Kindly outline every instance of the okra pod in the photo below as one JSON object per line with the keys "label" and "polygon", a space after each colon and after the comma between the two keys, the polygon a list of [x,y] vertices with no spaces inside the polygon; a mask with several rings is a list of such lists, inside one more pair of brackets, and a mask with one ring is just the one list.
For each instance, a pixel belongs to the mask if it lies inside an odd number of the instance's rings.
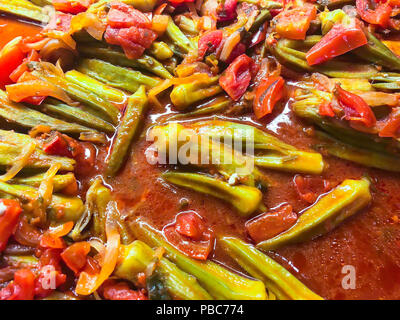
{"label": "okra pod", "polygon": [[0,0],[0,12],[1,12],[36,21],[42,23],[47,23],[49,20],[49,16],[43,12],[42,8],[26,0]]}
{"label": "okra pod", "polygon": [[108,159],[106,173],[109,176],[115,176],[125,161],[128,153],[129,148],[135,136],[142,121],[148,103],[148,99],[146,95],[145,87],[141,86],[135,94],[130,97],[124,114],[121,120],[120,126],[119,126],[111,148],[111,152]]}
{"label": "okra pod", "polygon": [[240,215],[245,217],[250,215],[262,207],[262,193],[257,188],[243,185],[233,186],[223,181],[205,175],[193,173],[175,172],[174,171],[163,173],[162,178],[168,182],[178,186],[216,197],[229,203],[235,208]]}
{"label": "okra pod", "polygon": [[279,300],[323,300],[320,296],[314,293],[283,267],[271,258],[258,250],[253,246],[244,242],[240,239],[229,237],[224,237],[219,241],[221,244],[223,249],[227,251],[230,257],[234,259],[237,263],[253,277],[262,281],[268,290],[272,292]]}
{"label": "okra pod", "polygon": [[[60,192],[68,187],[77,183],[76,179],[73,173],[72,172],[65,174],[58,174],[53,177],[53,184],[54,192]],[[43,180],[44,174],[42,173],[31,176],[16,177],[8,181],[11,184],[16,184],[32,186],[33,188],[38,188]]]}
{"label": "okra pod", "polygon": [[337,226],[347,218],[355,214],[368,205],[371,201],[370,182],[365,179],[359,180],[353,180],[347,179],[334,189],[322,197],[313,205],[301,214],[297,222],[293,227],[271,239],[260,242],[257,247],[263,250],[273,250],[289,244],[304,242],[320,236],[329,232]]}
{"label": "okra pod", "polygon": [[218,76],[214,77],[209,77],[206,81],[202,80],[194,81],[190,83],[182,84],[175,86],[170,95],[171,100],[173,104],[178,110],[182,111],[186,109],[195,103],[200,101],[214,96],[222,92],[222,88],[219,86],[218,81],[219,77]]}
{"label": "okra pod", "polygon": [[[70,197],[58,195],[54,194],[49,205],[48,209],[49,219],[60,223],[71,221],[76,222],[80,217],[84,211],[84,205],[81,199],[77,197]],[[0,191],[11,196],[19,199],[23,202],[27,201],[28,202],[37,201],[38,197],[38,190],[32,187],[23,185],[12,185],[4,182],[0,182]]]}
{"label": "okra pod", "polygon": [[68,80],[64,77],[55,74],[51,74],[49,70],[45,70],[41,67],[40,63],[34,62],[29,63],[29,67],[33,70],[32,74],[37,77],[44,81],[46,81],[62,89],[70,96],[74,99],[88,106],[101,113],[109,119],[114,124],[118,123],[119,109],[115,105],[110,102],[105,100],[91,91],[87,90],[80,86]]}
{"label": "okra pod", "polygon": [[94,58],[108,62],[114,65],[118,65],[124,67],[138,68],[152,73],[162,78],[167,79],[173,78],[172,77],[171,73],[158,61],[152,57],[145,54],[137,59],[129,59],[122,51],[112,48],[105,47],[101,45],[94,44],[89,46],[87,45],[80,45],[78,49],[80,53],[89,58]]}
{"label": "okra pod", "polygon": [[94,130],[79,124],[73,123],[69,123],[65,121],[49,116],[38,111],[30,108],[20,103],[16,103],[9,100],[6,93],[0,89],[0,117],[8,121],[16,124],[22,127],[27,128],[33,128],[41,125],[49,127],[53,129],[64,133],[77,134],[84,132],[95,132]]}
{"label": "okra pod", "polygon": [[126,68],[115,66],[107,62],[95,59],[83,59],[78,68],[79,71],[92,77],[104,83],[106,83],[114,87],[128,91],[132,93],[136,92],[140,85],[144,85],[149,88],[154,87],[161,83],[159,79],[150,77],[143,74],[141,72]]}
{"label": "okra pod", "polygon": [[192,43],[179,28],[174,22],[172,18],[170,16],[167,28],[165,32],[165,34],[179,49],[183,50],[184,53],[188,53],[192,50],[195,49]]}
{"label": "okra pod", "polygon": [[146,268],[152,263],[156,263],[156,270],[161,274],[161,280],[167,289],[169,293],[174,299],[183,300],[211,300],[212,298],[199,284],[195,278],[181,270],[173,263],[163,257],[155,262],[156,259],[154,250],[142,241],[136,240],[128,245],[122,246],[119,263],[118,262],[114,273],[117,277],[128,280],[136,284],[138,283],[138,275],[146,271]]}
{"label": "okra pod", "polygon": [[41,105],[41,110],[57,115],[83,125],[89,128],[91,128],[107,133],[112,133],[116,130],[111,124],[104,120],[99,116],[94,115],[92,111],[83,106],[79,106],[75,107],[67,105],[59,101],[54,99],[48,98],[45,103]]}
{"label": "okra pod", "polygon": [[166,257],[178,266],[182,270],[196,277],[201,286],[206,289],[213,298],[219,300],[266,300],[266,290],[264,284],[260,281],[246,278],[230,271],[218,264],[211,261],[201,262],[190,258],[185,255],[166,242],[159,233],[142,221],[137,221],[132,226],[133,232],[138,239],[143,241],[152,247],[163,247],[166,251]]}
{"label": "okra pod", "polygon": [[394,172],[400,172],[400,161],[399,157],[378,152],[358,148],[342,142],[338,140],[331,137],[323,132],[317,131],[316,136],[322,140],[322,143],[317,146],[325,150],[330,154],[336,157],[357,163],[366,166]]}
{"label": "okra pod", "polygon": [[[27,135],[16,133],[12,131],[0,130],[0,165],[5,166],[12,166],[19,156],[24,145],[33,142],[35,142],[34,139]],[[60,164],[60,170],[67,171],[73,171],[76,161],[70,158],[51,155],[47,155],[44,151],[37,147],[33,154],[31,155],[27,164],[26,165],[27,168],[35,168],[46,169],[55,164]]]}

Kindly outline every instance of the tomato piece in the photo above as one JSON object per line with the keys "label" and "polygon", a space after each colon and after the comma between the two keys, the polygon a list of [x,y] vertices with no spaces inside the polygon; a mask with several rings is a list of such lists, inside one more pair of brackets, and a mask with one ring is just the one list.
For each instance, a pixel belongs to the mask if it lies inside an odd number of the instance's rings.
{"label": "tomato piece", "polygon": [[225,0],[221,6],[217,9],[217,20],[220,21],[228,21],[232,20],[236,17],[237,13],[236,15],[237,0]]}
{"label": "tomato piece", "polygon": [[376,122],[376,118],[372,110],[368,104],[359,96],[345,90],[341,88],[339,84],[336,84],[334,91],[334,93],[337,98],[339,103],[339,107],[343,109],[345,116],[345,120],[360,122],[367,127],[372,127]]}
{"label": "tomato piece", "polygon": [[42,146],[43,151],[48,154],[62,156],[71,158],[73,157],[68,142],[64,137],[63,135],[57,132],[58,133],[54,134],[47,140],[45,142]]}
{"label": "tomato piece", "polygon": [[198,42],[198,57],[201,61],[202,60],[207,52],[215,52],[221,43],[223,38],[223,31],[221,30],[212,30],[214,31],[209,31],[203,34],[200,38]]}
{"label": "tomato piece", "polygon": [[266,115],[271,113],[275,105],[283,96],[284,86],[285,82],[283,78],[279,76],[264,78],[256,89],[254,101],[253,105],[253,109],[257,119],[260,119]]}
{"label": "tomato piece", "polygon": [[66,275],[52,268],[43,268],[39,271],[39,275],[35,282],[34,292],[36,297],[40,298],[44,298],[48,296],[57,288],[66,282]]}
{"label": "tomato piece", "polygon": [[70,29],[73,16],[72,14],[58,12],[54,15],[53,15],[51,19],[47,25],[43,30],[44,31],[54,30],[64,32],[68,32]]}
{"label": "tomato piece", "polygon": [[16,82],[20,79],[22,75],[29,71],[27,66],[29,62],[35,61],[39,61],[39,55],[37,51],[33,50],[32,49],[28,56],[24,59],[22,64],[17,67],[10,75],[10,79],[14,82]]}
{"label": "tomato piece", "polygon": [[53,237],[46,234],[44,234],[41,238],[40,242],[40,246],[44,248],[48,248],[61,249],[65,248],[65,241],[61,238],[57,237]]}
{"label": "tomato piece", "polygon": [[224,89],[233,100],[236,101],[240,99],[246,91],[249,85],[252,78],[253,69],[255,65],[253,59],[244,54],[242,54],[233,61],[225,71],[223,75],[220,77],[219,82],[220,86]]}
{"label": "tomato piece", "polygon": [[78,242],[73,244],[67,248],[61,253],[61,257],[67,266],[76,274],[80,271],[86,266],[88,253],[90,252],[91,246],[88,242]]}
{"label": "tomato piece", "polygon": [[83,12],[84,12],[88,9],[92,2],[91,0],[52,0],[52,3],[55,9],[58,11],[65,13],[77,14]]}
{"label": "tomato piece", "polygon": [[399,137],[400,125],[400,108],[393,108],[388,118],[383,124],[380,128],[379,132],[379,136],[382,137],[386,137],[397,138]]}
{"label": "tomato piece", "polygon": [[342,55],[367,43],[367,39],[361,27],[356,23],[352,26],[345,26],[339,23],[334,25],[330,31],[315,45],[307,52],[306,57],[307,63],[310,65],[316,65],[327,61],[335,57]]}
{"label": "tomato piece", "polygon": [[22,211],[21,207],[18,201],[10,199],[0,199],[0,253],[5,249],[7,244],[10,237],[14,232],[17,226],[19,217]]}
{"label": "tomato piece", "polygon": [[356,4],[357,12],[363,20],[371,24],[378,25],[382,27],[387,27],[391,18],[392,8],[388,2],[379,4],[376,6],[375,10],[370,9],[370,0],[356,0]]}
{"label": "tomato piece", "polygon": [[325,116],[334,117],[335,115],[334,111],[333,110],[332,106],[330,102],[323,102],[319,107],[319,113],[321,116]]}
{"label": "tomato piece", "polygon": [[14,281],[10,283],[7,287],[0,290],[0,300],[33,300],[34,297],[35,275],[31,270],[27,269],[21,269],[16,271],[14,275]]}
{"label": "tomato piece", "polygon": [[123,282],[118,282],[111,280],[109,280],[103,284],[102,289],[103,295],[105,299],[110,300],[148,300],[148,299],[143,290],[132,290],[127,283]]}
{"label": "tomato piece", "polygon": [[248,234],[256,243],[266,240],[270,239],[283,232],[287,230],[295,224],[298,218],[291,205],[285,204],[277,209],[270,212],[264,213],[246,222],[245,227]]}
{"label": "tomato piece", "polygon": [[129,5],[119,2],[112,2],[111,7],[108,13],[107,18],[107,23],[109,27],[116,28],[128,28],[134,26],[138,28],[145,28],[150,29],[152,25],[151,21],[145,14]]}
{"label": "tomato piece", "polygon": [[[47,97],[48,96],[32,96],[30,97],[25,98],[20,102],[30,103],[28,104],[37,105],[41,105]],[[37,80],[38,80],[38,78],[34,76],[33,76],[30,72],[26,71],[18,78],[17,83],[21,83],[26,81]],[[14,71],[10,78],[12,78],[12,76],[17,76],[19,72],[23,71],[24,69],[28,70],[27,65],[24,61],[24,63]]]}
{"label": "tomato piece", "polygon": [[25,57],[25,55],[20,47],[20,38],[16,38],[8,43],[0,52],[0,86],[3,90],[5,86],[14,83],[10,78],[10,76],[15,69],[22,64]]}
{"label": "tomato piece", "polygon": [[164,227],[164,235],[167,241],[177,248],[179,250],[188,256],[200,260],[206,260],[214,247],[214,239],[213,232],[206,227],[205,220],[192,211],[182,213],[177,217],[175,222]]}
{"label": "tomato piece", "polygon": [[330,190],[331,187],[329,181],[321,178],[313,177],[304,177],[300,175],[296,175],[293,181],[296,189],[301,199],[311,204],[315,202],[319,195]]}
{"label": "tomato piece", "polygon": [[285,38],[297,40],[304,40],[307,32],[310,26],[311,21],[315,19],[317,11],[315,5],[305,4],[301,7],[297,7],[292,9],[285,10],[280,13],[276,16],[276,32],[281,36]]}

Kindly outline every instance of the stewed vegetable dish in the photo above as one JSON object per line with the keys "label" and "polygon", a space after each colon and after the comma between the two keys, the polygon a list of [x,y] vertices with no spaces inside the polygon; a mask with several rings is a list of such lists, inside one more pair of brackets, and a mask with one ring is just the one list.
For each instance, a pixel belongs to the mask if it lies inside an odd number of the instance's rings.
{"label": "stewed vegetable dish", "polygon": [[0,300],[257,300],[400,299],[400,1],[393,0],[0,0]]}

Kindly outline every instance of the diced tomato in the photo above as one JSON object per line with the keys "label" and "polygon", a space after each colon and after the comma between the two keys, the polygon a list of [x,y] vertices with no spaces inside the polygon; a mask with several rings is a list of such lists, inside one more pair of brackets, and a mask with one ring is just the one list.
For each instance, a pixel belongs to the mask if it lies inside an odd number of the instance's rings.
{"label": "diced tomato", "polygon": [[339,107],[343,109],[345,115],[345,119],[351,121],[360,122],[367,127],[372,127],[376,122],[376,118],[371,108],[361,97],[357,95],[347,91],[341,88],[339,84],[336,84],[335,88],[334,93],[337,98],[339,103]]}
{"label": "diced tomato", "polygon": [[51,30],[55,30],[63,32],[67,32],[70,30],[72,18],[73,18],[73,15],[65,13],[58,12],[54,15],[53,15],[47,26],[45,27],[43,31]]}
{"label": "diced tomato", "polygon": [[254,61],[244,53],[233,61],[225,71],[223,75],[220,77],[219,82],[220,86],[224,89],[233,100],[236,101],[240,99],[246,91],[249,85],[252,78],[252,74],[254,73]]}
{"label": "diced tomato", "polygon": [[8,43],[0,52],[0,86],[3,90],[5,86],[13,83],[10,76],[15,69],[22,64],[25,57],[25,55],[20,47],[20,42],[18,38],[16,38]]}
{"label": "diced tomato", "polygon": [[304,40],[307,32],[310,26],[311,21],[316,18],[316,6],[309,4],[305,4],[301,7],[295,7],[295,8],[282,11],[279,15],[276,16],[276,32],[281,36],[285,38],[297,40]]}
{"label": "diced tomato", "polygon": [[60,255],[62,251],[61,249],[47,248],[43,249],[39,251],[40,253],[39,261],[40,267],[43,267],[49,265],[53,266],[56,270],[61,271],[61,267],[60,263],[61,257]]}
{"label": "diced tomato", "polygon": [[292,205],[286,204],[277,209],[270,212],[264,213],[246,222],[245,227],[247,232],[252,239],[257,243],[266,240],[270,239],[283,232],[287,230],[295,224],[297,220],[297,214],[293,210]]}
{"label": "diced tomato", "polygon": [[151,21],[145,14],[129,5],[120,2],[114,1],[116,2],[112,2],[110,10],[107,16],[107,23],[109,27],[116,28],[128,28],[133,26],[139,28],[143,28],[150,29],[152,24]]}
{"label": "diced tomato", "polygon": [[114,45],[120,45],[124,51],[127,57],[131,59],[135,59],[139,57],[144,53],[145,49],[148,49],[156,38],[157,38],[157,34],[153,31],[149,29],[139,28],[133,26],[129,28],[117,29],[111,27],[107,27],[104,37],[107,43]]}
{"label": "diced tomato", "polygon": [[39,271],[39,275],[35,281],[35,285],[34,292],[36,297],[40,298],[44,298],[48,296],[57,288],[66,282],[66,275],[57,270],[54,270],[52,267],[48,268],[44,267]]}
{"label": "diced tomato", "polygon": [[260,119],[266,115],[271,113],[275,105],[283,96],[284,86],[285,82],[283,78],[279,76],[270,77],[264,78],[256,89],[254,101],[253,106],[254,112],[257,118]]}
{"label": "diced tomato", "polygon": [[88,242],[78,242],[73,244],[67,248],[61,253],[61,257],[67,266],[76,274],[80,271],[86,266],[87,260],[87,256],[90,251],[91,247]]}
{"label": "diced tomato", "polygon": [[40,242],[40,246],[44,248],[48,248],[61,249],[65,248],[65,243],[63,239],[58,237],[53,237],[46,234],[44,234],[41,238]]}
{"label": "diced tomato", "polygon": [[319,113],[321,116],[325,116],[334,117],[335,115],[334,111],[333,110],[332,106],[330,102],[324,102],[320,104],[319,109]]}
{"label": "diced tomato", "polygon": [[315,202],[319,195],[326,192],[330,190],[331,186],[329,181],[316,177],[304,177],[300,175],[296,175],[293,180],[296,189],[301,199],[311,204]]}
{"label": "diced tomato", "polygon": [[83,12],[84,12],[88,9],[92,2],[91,0],[52,0],[53,5],[56,10],[64,13],[77,14]]}
{"label": "diced tomato", "polygon": [[385,137],[398,138],[400,134],[400,108],[393,108],[388,118],[384,121],[382,126],[380,127],[379,134],[380,137]]}
{"label": "diced tomato", "polygon": [[148,299],[143,290],[132,290],[127,283],[123,282],[118,282],[111,280],[109,280],[103,284],[101,289],[103,293],[104,298],[108,300],[148,300]]}
{"label": "diced tomato", "polygon": [[330,31],[315,45],[306,54],[307,63],[310,65],[316,65],[327,61],[335,57],[342,55],[367,43],[367,39],[361,27],[356,23],[352,26],[345,26],[339,23],[334,25]]}
{"label": "diced tomato", "polygon": [[68,157],[72,158],[72,153],[69,146],[68,142],[63,135],[62,135],[58,133],[53,135],[47,140],[46,140],[42,147],[43,151],[48,154],[61,156]]}
{"label": "diced tomato", "polygon": [[209,31],[203,34],[200,38],[198,42],[198,56],[199,60],[202,60],[207,52],[214,52],[219,46],[220,45],[223,38],[223,31],[221,30],[212,30],[214,31]]}
{"label": "diced tomato", "polygon": [[9,284],[8,286],[0,290],[0,300],[33,300],[34,296],[35,278],[35,274],[31,270],[27,269],[19,269],[14,275],[14,281]]}
{"label": "diced tomato", "polygon": [[370,0],[356,0],[356,4],[357,12],[363,20],[371,24],[378,25],[382,27],[387,27],[391,18],[392,8],[388,2],[379,4],[376,6],[375,10],[370,9]]}
{"label": "diced tomato", "polygon": [[17,226],[18,220],[20,215],[22,211],[21,207],[18,201],[10,199],[0,199],[0,252],[2,252],[6,247],[8,241],[10,237],[14,232]]}
{"label": "diced tomato", "polygon": [[236,16],[236,14],[237,0],[226,0],[224,1],[223,1],[219,8],[217,10],[217,17],[218,21],[228,21],[233,20]]}
{"label": "diced tomato", "polygon": [[206,260],[213,249],[214,243],[214,237],[212,232],[206,225],[204,220],[193,211],[189,211],[180,214],[174,223],[166,226],[163,231],[164,235],[168,242],[190,257],[200,260]]}
{"label": "diced tomato", "polygon": [[[228,58],[226,59],[225,63],[227,64],[231,64],[236,58],[245,53],[246,49],[246,47],[243,43],[239,42],[233,49],[230,54]],[[255,64],[252,65],[255,66]]]}

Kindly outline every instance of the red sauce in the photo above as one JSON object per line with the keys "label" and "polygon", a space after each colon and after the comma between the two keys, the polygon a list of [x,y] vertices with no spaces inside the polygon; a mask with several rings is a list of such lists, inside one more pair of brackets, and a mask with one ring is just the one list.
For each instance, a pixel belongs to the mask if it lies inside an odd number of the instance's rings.
{"label": "red sauce", "polygon": [[10,41],[19,36],[32,36],[37,34],[41,29],[40,27],[35,25],[31,24],[24,23],[14,19],[2,16],[0,16],[0,48],[2,48]]}

